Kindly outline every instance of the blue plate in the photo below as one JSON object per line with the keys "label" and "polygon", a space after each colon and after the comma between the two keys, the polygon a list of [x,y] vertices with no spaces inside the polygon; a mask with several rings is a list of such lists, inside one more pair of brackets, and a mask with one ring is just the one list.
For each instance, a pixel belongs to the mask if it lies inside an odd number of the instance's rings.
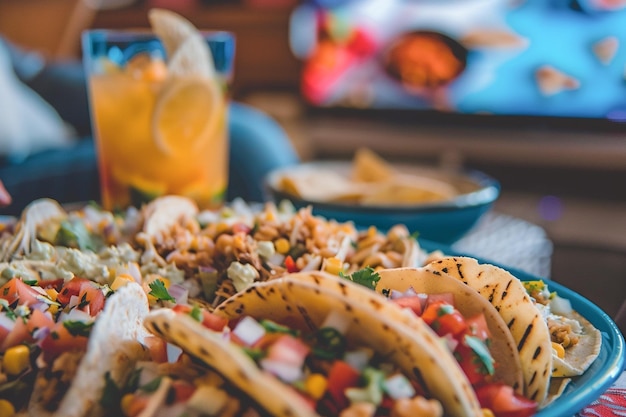
{"label": "blue plate", "polygon": [[[548,279],[538,277],[520,270],[499,265],[523,281],[541,279],[546,282],[551,290],[555,291],[562,297],[570,300],[573,308],[593,324],[602,334],[602,346],[599,356],[584,374],[573,379],[563,394],[552,403],[538,412],[535,417],[568,417],[572,416],[597,399],[617,380],[625,369],[626,357],[626,351],[624,338],[620,330],[611,318],[595,304],[579,294],[558,283]],[[493,261],[483,260],[472,255],[464,254],[453,250],[448,246],[424,240],[419,239],[420,246],[427,251],[440,250],[444,253],[456,256],[470,256],[477,259],[481,263],[490,263],[496,265]]]}

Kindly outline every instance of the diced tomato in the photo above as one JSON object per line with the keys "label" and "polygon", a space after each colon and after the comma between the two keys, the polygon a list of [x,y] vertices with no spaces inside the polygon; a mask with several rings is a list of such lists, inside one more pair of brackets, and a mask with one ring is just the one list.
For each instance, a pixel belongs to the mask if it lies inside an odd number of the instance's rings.
{"label": "diced tomato", "polygon": [[239,223],[241,222],[233,224],[232,229],[233,233],[240,233],[249,234],[252,230],[250,226],[249,226],[244,223]]}
{"label": "diced tomato", "polygon": [[80,301],[79,305],[82,310],[88,312],[92,316],[96,316],[104,308],[105,300],[103,291],[94,283],[87,281],[87,283],[83,283],[80,289],[78,296]]}
{"label": "diced tomato", "polygon": [[284,363],[296,366],[302,366],[306,357],[310,351],[310,347],[299,339],[289,334],[281,334],[281,336],[273,343],[269,346],[267,353],[267,359],[274,360]]}
{"label": "diced tomato", "polygon": [[68,304],[72,296],[76,296],[78,297],[80,293],[83,286],[87,283],[91,284],[91,281],[84,278],[74,277],[63,285],[57,296],[57,301],[64,306]]}
{"label": "diced tomato", "polygon": [[299,269],[296,264],[294,258],[293,260],[292,256],[288,255],[284,260],[285,267],[287,270],[287,272],[292,273],[299,272]]}
{"label": "diced tomato", "polygon": [[188,400],[192,396],[196,389],[193,384],[182,380],[176,380],[172,383],[172,387],[174,391],[174,402],[184,402]]}
{"label": "diced tomato", "polygon": [[392,301],[404,308],[411,309],[409,310],[413,311],[416,315],[421,316],[422,312],[422,306],[420,298],[417,296],[404,296],[397,298],[393,299]]}
{"label": "diced tomato", "polygon": [[335,404],[341,409],[345,408],[349,403],[344,391],[348,388],[357,386],[360,378],[359,372],[347,363],[337,359],[332,365],[328,374],[327,385],[327,390]]}
{"label": "diced tomato", "polygon": [[17,301],[21,305],[30,305],[38,302],[37,297],[41,295],[33,288],[24,282],[19,278],[12,278],[0,288],[0,298],[5,299],[10,305]]}
{"label": "diced tomato", "polygon": [[123,411],[126,417],[136,417],[140,415],[143,410],[147,407],[149,401],[152,397],[145,395],[137,395],[135,394],[127,406]]}
{"label": "diced tomato", "polygon": [[43,280],[39,281],[38,286],[39,286],[44,289],[55,289],[56,291],[60,291],[64,283],[65,282],[63,278],[59,278],[57,279]]}
{"label": "diced tomato", "polygon": [[466,333],[476,337],[484,341],[489,339],[491,336],[485,317],[483,313],[479,313],[479,314],[472,317],[466,319],[467,328]]}
{"label": "diced tomato", "polygon": [[31,335],[37,330],[43,328],[50,328],[54,327],[55,323],[51,316],[37,309],[33,309],[28,319],[26,324],[28,331]]}
{"label": "diced tomato", "polygon": [[533,401],[519,395],[514,392],[512,387],[502,384],[487,384],[476,389],[476,393],[481,407],[490,409],[497,417],[528,417],[534,415],[537,409],[537,404]]}
{"label": "diced tomato", "polygon": [[487,381],[490,376],[480,359],[472,349],[464,343],[460,341],[455,351],[455,356],[459,364],[463,370],[469,381],[473,385],[481,384]]}
{"label": "diced tomato", "polygon": [[192,310],[193,309],[190,305],[184,304],[177,304],[171,309],[175,312],[183,314],[189,314]]}
{"label": "diced tomato", "polygon": [[144,342],[149,351],[150,357],[153,362],[160,363],[164,363],[168,361],[167,352],[167,345],[166,341],[158,337],[154,336],[149,336],[144,339]]}
{"label": "diced tomato", "polygon": [[202,310],[203,319],[202,324],[206,327],[211,330],[218,331],[222,331],[228,323],[228,319],[218,316],[206,310]]}
{"label": "diced tomato", "polygon": [[461,313],[452,306],[443,301],[428,303],[422,315],[422,319],[433,328],[438,335],[442,336],[447,334],[458,335],[464,331],[467,327],[465,320]]}
{"label": "diced tomato", "polygon": [[[225,328],[228,323],[228,319],[221,317],[210,312],[204,309],[201,309],[202,315],[202,324],[209,329],[215,331],[221,331]],[[193,307],[188,305],[178,304],[171,309],[176,312],[189,315],[193,311]]]}
{"label": "diced tomato", "polygon": [[85,350],[88,342],[88,338],[81,335],[73,336],[62,323],[64,322],[57,322],[50,332],[42,341],[41,346],[44,356],[44,361],[49,364],[58,356],[63,352],[72,351],[78,351]]}
{"label": "diced tomato", "polygon": [[17,318],[14,326],[4,339],[0,347],[0,351],[3,352],[9,348],[25,342],[35,342],[28,330],[28,328],[23,319]]}
{"label": "diced tomato", "polygon": [[454,294],[452,293],[441,293],[437,294],[428,294],[426,301],[426,306],[427,306],[432,303],[436,303],[443,302],[452,306],[455,306]]}

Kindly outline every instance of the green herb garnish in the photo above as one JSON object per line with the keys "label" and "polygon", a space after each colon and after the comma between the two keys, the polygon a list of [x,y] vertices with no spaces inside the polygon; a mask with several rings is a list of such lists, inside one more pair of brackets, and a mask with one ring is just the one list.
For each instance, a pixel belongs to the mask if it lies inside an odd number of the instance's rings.
{"label": "green herb garnish", "polygon": [[361,285],[373,290],[375,289],[377,284],[380,279],[380,275],[370,266],[364,268],[349,275],[346,275],[340,272],[340,276]]}
{"label": "green herb garnish", "polygon": [[261,326],[269,333],[282,333],[289,334],[295,336],[299,335],[297,331],[289,328],[289,327],[276,323],[270,320],[264,319],[260,321]]}
{"label": "green herb garnish", "polygon": [[119,405],[122,397],[122,392],[115,382],[111,377],[110,372],[106,372],[105,377],[105,386],[100,401],[100,405],[103,407],[108,408],[112,406]]}
{"label": "green herb garnish", "polygon": [[202,311],[198,305],[194,305],[192,309],[189,313],[190,316],[195,320],[201,323],[203,322],[203,316]]}
{"label": "green herb garnish", "polygon": [[15,321],[16,317],[15,313],[13,311],[10,307],[8,301],[4,299],[0,299],[0,305],[3,309],[4,310],[7,317],[14,321]]}
{"label": "green herb garnish", "polygon": [[492,375],[495,373],[494,364],[494,360],[490,353],[486,344],[480,339],[476,337],[468,335],[464,335],[464,340],[467,346],[471,348],[478,360],[476,362],[480,369],[482,373]]}
{"label": "green herb garnish", "polygon": [[80,321],[66,321],[62,324],[68,331],[72,336],[77,337],[79,336],[88,337],[90,333],[90,331],[94,324],[94,322],[87,323]]}
{"label": "green herb garnish", "polygon": [[139,389],[147,393],[151,393],[157,390],[160,385],[162,378],[161,376],[160,376],[140,387]]}
{"label": "green herb garnish", "polygon": [[157,279],[149,284],[149,288],[152,290],[148,294],[153,296],[158,300],[175,302],[176,301],[169,293],[162,279]]}
{"label": "green herb garnish", "polygon": [[312,353],[316,356],[323,359],[334,359],[342,357],[345,352],[347,342],[343,334],[336,329],[331,327],[324,327],[319,329],[311,335],[312,343]]}

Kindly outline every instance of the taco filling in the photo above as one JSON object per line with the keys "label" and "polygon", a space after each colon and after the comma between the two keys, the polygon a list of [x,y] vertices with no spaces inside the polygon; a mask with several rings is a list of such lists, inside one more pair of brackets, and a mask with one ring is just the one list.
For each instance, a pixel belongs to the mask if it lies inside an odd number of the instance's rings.
{"label": "taco filling", "polygon": [[[443,416],[443,408],[439,401],[426,398],[423,387],[414,379],[404,375],[396,365],[370,348],[354,345],[345,335],[346,321],[336,313],[330,313],[324,324],[315,331],[307,333],[270,320],[258,320],[248,315],[229,321],[205,311],[188,308],[186,312],[211,330],[216,331],[223,325],[222,331],[251,358],[264,373],[271,374],[296,392],[320,415],[365,416]],[[179,312],[185,311],[182,307],[177,307]]]}
{"label": "taco filling", "polygon": [[465,317],[455,306],[453,293],[428,294],[415,292],[411,286],[407,291],[388,290],[384,291],[392,301],[424,320],[443,340],[456,359],[475,390],[481,407],[488,409],[496,416],[504,415],[515,410],[515,415],[520,417],[533,415],[537,409],[537,403],[515,393],[513,387],[493,380],[498,365],[491,353],[492,337],[483,312],[471,317]]}

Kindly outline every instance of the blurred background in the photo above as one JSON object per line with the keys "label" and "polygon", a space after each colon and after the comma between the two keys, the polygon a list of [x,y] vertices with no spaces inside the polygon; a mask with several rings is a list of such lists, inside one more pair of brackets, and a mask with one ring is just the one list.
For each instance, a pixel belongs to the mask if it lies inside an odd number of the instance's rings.
{"label": "blurred background", "polygon": [[[381,49],[380,40],[395,36],[389,29],[402,26],[390,6],[372,9],[371,1],[360,1],[232,0],[111,0],[0,0],[0,35],[24,51],[34,52],[48,64],[80,61],[80,33],[87,28],[148,28],[147,11],[153,7],[165,7],[179,12],[201,29],[231,30],[238,37],[232,98],[268,113],[283,127],[301,159],[350,159],[357,147],[368,147],[390,161],[428,164],[480,170],[498,179],[503,190],[494,210],[542,227],[552,242],[551,277],[592,299],[614,317],[626,296],[626,43],[626,12],[620,2],[566,1],[525,2],[529,7],[514,15],[485,19],[479,7],[502,6],[503,1],[471,0],[464,5],[479,15],[473,27],[460,27],[454,1],[446,1],[448,10],[432,10],[426,27],[447,35],[434,39],[452,50],[459,45],[465,49],[453,56],[463,58],[460,69],[449,77],[460,77],[457,90],[434,88],[429,95],[414,84],[398,95],[368,70],[367,57]],[[525,43],[537,35],[554,41],[554,49],[541,52],[556,59],[559,52],[568,52],[568,62],[544,62],[536,55],[522,55]],[[479,96],[466,89],[480,80],[467,78],[473,73],[483,74],[490,69],[500,84]],[[523,22],[540,17],[536,4],[544,4],[554,16],[563,16],[551,25],[535,25],[533,30]],[[581,92],[563,98],[560,107],[543,106],[547,98],[564,90]],[[320,73],[319,67],[340,60],[346,64],[339,73]],[[514,78],[521,66],[531,62],[539,71]],[[587,78],[604,81],[586,90],[579,84]],[[516,99],[495,93],[516,91],[521,105],[511,108]],[[600,64],[583,61],[583,52],[596,57]],[[367,23],[372,15],[384,20]],[[493,64],[507,62],[494,71]],[[539,89],[535,97],[526,93]],[[348,72],[357,66],[361,72]],[[567,65],[578,68],[567,72]],[[614,78],[605,76],[611,70]]]}

